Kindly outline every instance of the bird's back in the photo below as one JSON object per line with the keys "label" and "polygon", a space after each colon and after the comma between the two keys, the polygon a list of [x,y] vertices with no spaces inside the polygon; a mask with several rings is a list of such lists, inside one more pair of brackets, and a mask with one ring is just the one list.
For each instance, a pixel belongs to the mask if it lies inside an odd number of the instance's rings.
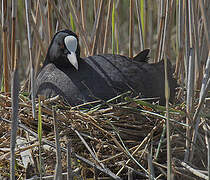
{"label": "bird's back", "polygon": [[[136,94],[143,94],[144,97],[160,97],[161,100],[164,101],[164,67],[162,62],[155,64],[149,64],[144,61],[136,61],[120,55],[115,55],[107,54],[105,55],[97,55],[84,58],[79,60],[79,70],[72,68],[58,68],[52,63],[45,66],[39,74],[37,78],[37,93],[43,95],[47,97],[52,96],[59,94],[67,100],[69,104],[74,105],[82,103],[88,101],[94,100],[99,98],[105,100],[109,99],[121,93],[131,90]],[[169,80],[172,79],[172,75],[171,70],[169,76]]]}

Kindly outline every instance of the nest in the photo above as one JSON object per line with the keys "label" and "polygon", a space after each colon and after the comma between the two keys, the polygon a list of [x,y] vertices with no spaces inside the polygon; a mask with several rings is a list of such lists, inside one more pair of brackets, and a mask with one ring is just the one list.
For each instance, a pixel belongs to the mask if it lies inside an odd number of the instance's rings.
{"label": "nest", "polygon": [[[67,173],[67,148],[69,144],[71,155],[72,169],[76,177],[91,178],[95,177],[102,178],[120,178],[125,179],[129,173],[136,179],[147,179],[152,174],[162,179],[166,179],[167,171],[167,151],[166,128],[165,108],[160,106],[151,104],[134,98],[122,98],[125,100],[118,102],[103,102],[99,101],[74,107],[69,106],[58,96],[54,98],[36,103],[36,112],[37,118],[33,119],[31,101],[26,96],[19,94],[19,123],[18,138],[24,139],[24,147],[17,145],[16,152],[17,169],[16,174],[19,177],[29,178],[39,176],[39,172],[38,163],[40,159],[39,148],[41,148],[41,153],[42,165],[44,168],[44,176],[53,177],[49,175],[55,174],[56,157],[55,144],[55,131],[54,124],[56,125],[56,129],[59,133],[59,140],[62,152],[62,171]],[[175,177],[179,179],[196,179],[196,173],[201,171],[205,176],[207,161],[207,149],[201,149],[205,140],[205,129],[199,129],[200,139],[197,143],[192,164],[188,164],[183,161],[185,156],[186,148],[186,138],[185,134],[186,130],[186,113],[184,113],[185,106],[182,104],[178,106],[171,106],[170,111],[170,125],[171,129],[170,136],[172,164],[172,171]],[[0,94],[0,138],[0,175],[8,177],[9,173],[10,137],[10,121],[12,112],[10,95]],[[21,153],[29,149],[33,160],[25,167]],[[40,147],[37,139],[38,117],[42,120],[42,144]],[[41,111],[38,110],[40,105]]]}

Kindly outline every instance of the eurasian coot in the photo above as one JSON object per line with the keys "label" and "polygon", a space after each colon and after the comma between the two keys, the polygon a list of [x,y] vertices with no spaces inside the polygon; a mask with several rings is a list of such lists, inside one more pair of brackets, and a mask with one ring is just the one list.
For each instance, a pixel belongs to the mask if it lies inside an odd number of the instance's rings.
{"label": "eurasian coot", "polygon": [[[149,50],[148,49],[141,52],[135,57],[132,59],[121,55],[105,54],[91,56],[83,58],[80,57],[80,50],[78,36],[70,30],[61,30],[55,34],[48,49],[48,51],[43,66],[36,79],[36,93],[45,96],[46,98],[54,96],[58,94],[64,97],[67,102],[71,105],[77,105],[86,102],[98,99],[107,100],[129,90],[130,90],[136,95],[141,94],[142,97],[160,97],[160,104],[165,104],[164,69],[164,61],[154,64],[150,64],[147,62]],[[176,82],[172,76],[172,70],[170,62],[168,60],[168,76],[170,88],[170,101],[173,102],[175,95],[175,90]]]}

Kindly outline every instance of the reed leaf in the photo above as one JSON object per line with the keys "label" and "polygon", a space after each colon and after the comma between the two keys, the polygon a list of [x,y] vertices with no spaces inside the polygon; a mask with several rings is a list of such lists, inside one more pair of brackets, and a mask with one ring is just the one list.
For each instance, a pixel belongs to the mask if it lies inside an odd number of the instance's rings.
{"label": "reed leaf", "polygon": [[70,13],[70,20],[72,32],[73,30],[75,33],[76,29],[75,24],[73,18],[72,13]]}

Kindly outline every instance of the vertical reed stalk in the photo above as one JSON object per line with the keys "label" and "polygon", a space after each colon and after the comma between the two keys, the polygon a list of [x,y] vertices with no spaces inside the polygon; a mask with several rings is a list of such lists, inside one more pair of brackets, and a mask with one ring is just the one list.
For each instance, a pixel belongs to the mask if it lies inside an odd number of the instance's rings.
{"label": "vertical reed stalk", "polygon": [[171,33],[174,14],[176,6],[175,7],[176,3],[176,0],[170,0],[167,5],[166,8],[166,20],[165,27],[167,27],[167,29],[163,28],[166,30],[164,30],[165,36],[165,40],[163,42],[163,50],[167,58],[171,60],[171,53],[172,55],[171,50],[172,50]]}
{"label": "vertical reed stalk", "polygon": [[29,53],[30,67],[30,71],[31,89],[32,105],[32,110],[33,118],[35,118],[35,100],[34,83],[34,66],[32,56],[32,48],[31,35],[31,31],[29,21],[30,16],[29,12],[30,8],[30,1],[26,0],[25,0],[25,4],[26,16],[27,29],[28,43]]}
{"label": "vertical reed stalk", "polygon": [[100,1],[96,16],[96,20],[95,20],[93,33],[94,33],[92,48],[91,54],[94,55],[96,53],[97,47],[96,47],[98,42],[100,30],[100,25],[102,20],[101,17],[103,13],[104,5],[105,1]]}
{"label": "vertical reed stalk", "polygon": [[130,0],[130,14],[129,29],[129,57],[132,58],[133,58],[133,45],[134,31],[134,22],[133,17],[134,19],[133,4],[133,0]]}
{"label": "vertical reed stalk", "polygon": [[59,138],[58,125],[56,114],[56,107],[53,107],[53,112],[54,132],[55,136],[56,150],[56,167],[55,171],[56,171],[54,179],[56,180],[58,179],[62,179],[62,169],[61,154],[61,147],[59,142]]}
{"label": "vertical reed stalk", "polygon": [[49,40],[49,45],[50,43],[53,35],[52,28],[52,23],[51,19],[53,18],[51,16],[52,12],[51,14],[52,9],[51,4],[49,1],[51,0],[47,0],[48,12],[48,26]]}
{"label": "vertical reed stalk", "polygon": [[113,0],[112,15],[112,54],[115,54],[115,0]]}
{"label": "vertical reed stalk", "polygon": [[200,92],[199,103],[197,108],[194,114],[193,118],[193,122],[195,122],[194,130],[192,138],[192,144],[190,160],[191,162],[193,159],[195,147],[194,144],[196,144],[196,142],[198,134],[198,130],[200,122],[200,114],[202,110],[203,104],[206,96],[208,92],[209,87],[210,75],[209,76],[210,70],[210,51],[209,54],[206,64],[205,73],[203,78],[202,85]]}
{"label": "vertical reed stalk", "polygon": [[19,89],[19,84],[18,67],[16,61],[19,57],[19,48],[17,43],[16,42],[15,48],[14,59],[14,63],[12,75],[11,93],[12,97],[12,115],[11,132],[10,147],[11,151],[10,160],[10,178],[11,180],[15,180],[15,151],[16,141],[18,122],[18,111],[19,107],[18,103]]}
{"label": "vertical reed stalk", "polygon": [[83,31],[83,29],[80,24],[78,18],[76,14],[76,11],[74,6],[72,2],[73,1],[70,1],[70,5],[68,5],[70,9],[70,11],[71,13],[77,28],[80,34],[81,38],[82,39],[87,51],[88,56],[91,52],[91,49],[89,45],[88,46],[88,41],[87,36],[88,38],[86,31]]}
{"label": "vertical reed stalk", "polygon": [[184,4],[183,6],[184,0],[183,2],[180,0],[178,4],[178,23],[177,27],[178,35],[178,55],[176,60],[176,64],[175,75],[177,79],[178,77],[178,73],[182,70],[180,69],[181,67],[179,66],[183,65],[180,63],[183,62],[184,58],[183,60],[184,54],[184,17],[183,19],[184,15]]}
{"label": "vertical reed stalk", "polygon": [[67,147],[67,176],[68,180],[73,180],[72,167],[72,162],[71,164],[72,156],[72,145],[71,140],[68,140]]}
{"label": "vertical reed stalk", "polygon": [[107,51],[107,40],[109,33],[110,28],[109,30],[109,28],[111,16],[112,8],[113,5],[112,0],[109,0],[108,9],[106,20],[106,24],[104,37],[103,52],[104,53],[108,52]]}
{"label": "vertical reed stalk", "polygon": [[149,13],[148,8],[148,1],[150,0],[145,0],[144,3],[144,11],[143,16],[144,14],[143,18],[144,16],[144,39],[145,47],[148,47],[148,11]]}
{"label": "vertical reed stalk", "polygon": [[15,41],[16,25],[16,21],[17,7],[16,0],[12,0],[12,31],[11,46],[11,68],[14,69],[15,53]]}
{"label": "vertical reed stalk", "polygon": [[207,22],[206,16],[207,12],[206,14],[204,7],[203,2],[202,0],[199,0],[199,4],[201,12],[202,18],[204,25],[205,34],[207,42],[208,49],[210,50],[210,46],[209,33],[209,25],[210,27],[209,19]]}
{"label": "vertical reed stalk", "polygon": [[167,0],[166,2],[165,15],[165,19],[164,26],[162,34],[162,41],[161,39],[162,45],[161,43],[159,55],[160,60],[163,59],[164,52],[165,50],[165,46],[166,40],[168,33],[168,29],[170,17],[170,11],[169,13],[170,8],[171,0]]}
{"label": "vertical reed stalk", "polygon": [[81,15],[82,27],[85,32],[86,28],[86,24],[85,26],[86,23],[85,18],[85,11],[84,4],[84,0],[80,0],[81,8]]}
{"label": "vertical reed stalk", "polygon": [[42,154],[41,156],[42,149],[41,151],[42,147],[42,124],[41,109],[41,104],[40,97],[38,97],[38,105],[39,103],[38,108],[38,134],[39,150],[39,167],[40,179],[42,179]]}
{"label": "vertical reed stalk", "polygon": [[3,62],[4,66],[3,71],[4,69],[3,73],[4,81],[4,92],[8,92],[9,90],[9,82],[8,61],[7,51],[8,47],[7,42],[7,34],[8,30],[7,17],[7,0],[2,0],[2,27],[3,31],[2,35],[3,39]]}
{"label": "vertical reed stalk", "polygon": [[138,25],[139,34],[140,48],[141,52],[144,48],[144,44],[143,35],[142,26],[141,17],[139,9],[140,8],[139,1],[140,0],[136,0],[136,9],[137,13]]}
{"label": "vertical reed stalk", "polygon": [[169,102],[170,92],[170,88],[168,82],[168,78],[167,65],[167,61],[169,60],[165,59],[164,61],[165,77],[165,90],[166,106],[166,124],[167,132],[166,130],[167,144],[167,179],[170,180],[172,179],[172,172],[171,157],[171,153],[170,136],[170,129],[169,112]]}
{"label": "vertical reed stalk", "polygon": [[160,55],[161,51],[162,41],[163,29],[165,20],[164,1],[162,0],[160,0],[161,4],[160,2],[160,22],[158,34],[158,43],[156,53],[154,60],[154,62],[158,62],[160,59]]}
{"label": "vertical reed stalk", "polygon": [[[188,18],[189,28],[188,26],[189,32],[189,45],[190,49],[189,56],[188,76],[187,87],[187,91],[186,110],[189,116],[191,117],[191,113],[193,109],[193,104],[194,88],[194,84],[195,66],[194,54],[193,39],[193,29],[192,22],[193,24],[192,15],[192,2],[189,0],[188,3],[188,11],[189,15]],[[189,139],[191,136],[190,127],[192,125],[189,118],[187,116],[186,122],[189,127],[186,128],[186,135]],[[190,144],[187,139],[186,146],[187,144],[185,157],[185,161],[188,161],[189,156],[189,152]]]}

